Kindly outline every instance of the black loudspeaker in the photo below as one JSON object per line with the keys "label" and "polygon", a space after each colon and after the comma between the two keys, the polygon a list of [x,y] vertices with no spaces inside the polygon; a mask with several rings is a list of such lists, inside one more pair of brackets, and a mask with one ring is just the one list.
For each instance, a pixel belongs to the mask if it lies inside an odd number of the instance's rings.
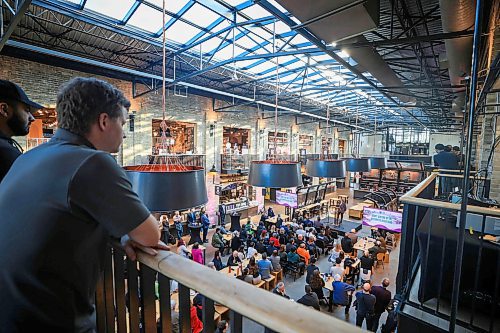
{"label": "black loudspeaker", "polygon": [[129,117],[129,130],[130,132],[134,132],[135,120],[135,116],[134,114],[130,114]]}

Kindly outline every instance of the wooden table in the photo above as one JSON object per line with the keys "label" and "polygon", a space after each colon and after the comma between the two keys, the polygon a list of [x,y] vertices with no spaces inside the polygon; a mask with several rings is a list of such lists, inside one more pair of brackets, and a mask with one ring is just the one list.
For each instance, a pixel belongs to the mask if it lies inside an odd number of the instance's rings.
{"label": "wooden table", "polygon": [[[367,240],[366,240],[363,238],[358,237],[358,241],[354,244],[353,248],[357,251],[360,250],[362,251],[367,250],[374,246],[375,244],[375,240],[371,238],[367,238]],[[357,257],[357,253],[356,251],[356,255]]]}
{"label": "wooden table", "polygon": [[228,234],[224,234],[223,233],[222,238],[225,240],[229,242],[230,241],[233,239],[233,234],[231,233],[226,233]]}
{"label": "wooden table", "polygon": [[358,204],[349,208],[349,217],[357,218],[358,219],[362,219],[363,215],[363,211],[364,207],[371,207],[372,205],[372,203],[368,204],[369,203],[365,203],[361,202],[363,203],[358,203]]}

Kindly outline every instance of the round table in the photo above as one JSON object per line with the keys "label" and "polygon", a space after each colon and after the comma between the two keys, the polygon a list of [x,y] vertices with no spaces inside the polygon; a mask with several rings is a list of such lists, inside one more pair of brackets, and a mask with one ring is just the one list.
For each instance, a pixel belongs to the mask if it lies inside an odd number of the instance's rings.
{"label": "round table", "polygon": [[201,224],[188,224],[188,226],[190,233],[190,239],[188,243],[188,245],[193,244],[197,241],[200,245],[204,243],[203,242],[200,236],[200,233],[202,226]]}
{"label": "round table", "polygon": [[241,226],[240,221],[241,215],[239,214],[232,214],[231,217],[231,224],[230,231],[241,231]]}

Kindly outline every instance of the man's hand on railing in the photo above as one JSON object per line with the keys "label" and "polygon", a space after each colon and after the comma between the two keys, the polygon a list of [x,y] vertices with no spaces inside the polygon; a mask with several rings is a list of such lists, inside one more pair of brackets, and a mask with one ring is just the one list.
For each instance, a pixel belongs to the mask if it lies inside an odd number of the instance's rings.
{"label": "man's hand on railing", "polygon": [[143,246],[134,240],[130,239],[128,235],[126,235],[121,238],[121,244],[126,254],[129,259],[135,261],[137,257],[137,250],[140,250],[150,255],[154,256],[158,254],[158,250],[162,250],[169,251],[170,247],[160,240],[156,246],[152,247]]}

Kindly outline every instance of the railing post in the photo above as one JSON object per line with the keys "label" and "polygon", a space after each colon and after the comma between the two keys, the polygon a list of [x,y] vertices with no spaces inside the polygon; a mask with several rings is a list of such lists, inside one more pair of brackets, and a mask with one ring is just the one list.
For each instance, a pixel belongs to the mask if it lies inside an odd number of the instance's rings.
{"label": "railing post", "polygon": [[449,333],[454,333],[457,314],[460,291],[460,282],[462,270],[462,262],[464,246],[465,229],[467,214],[467,209],[469,186],[469,179],[472,156],[472,143],[476,105],[476,95],[478,76],[478,67],[479,61],[478,59],[481,34],[482,4],[482,0],[476,0],[476,11],[474,29],[473,49],[472,56],[472,67],[470,91],[470,106],[468,122],[468,126],[466,148],[466,159],[464,167],[464,175],[462,191],[462,197],[460,221],[459,225],[457,250],[456,254],[451,305],[451,311],[449,329]]}
{"label": "railing post", "polygon": [[190,289],[179,282],[179,306],[180,328],[180,333],[191,333],[190,312],[191,305],[190,298]]}
{"label": "railing post", "polygon": [[140,324],[139,319],[139,310],[138,281],[138,277],[137,262],[131,260],[127,258],[127,276],[128,298],[129,322],[129,333],[139,333],[139,328]]}
{"label": "railing post", "polygon": [[214,301],[206,297],[203,297],[202,306],[203,312],[202,310],[203,316],[202,315],[203,329],[203,333],[213,333],[215,325],[214,318],[215,311],[214,306]]}
{"label": "railing post", "polygon": [[160,306],[160,313],[161,333],[168,333],[172,331],[172,318],[171,314],[172,308],[171,310],[170,283],[170,279],[162,274],[158,274],[158,279],[159,287],[158,287]]}
{"label": "railing post", "polygon": [[232,310],[230,310],[230,331],[233,332],[242,332],[242,315]]}
{"label": "railing post", "polygon": [[141,310],[142,333],[156,333],[157,331],[156,317],[155,290],[155,280],[156,272],[144,264],[140,264],[140,272]]}

